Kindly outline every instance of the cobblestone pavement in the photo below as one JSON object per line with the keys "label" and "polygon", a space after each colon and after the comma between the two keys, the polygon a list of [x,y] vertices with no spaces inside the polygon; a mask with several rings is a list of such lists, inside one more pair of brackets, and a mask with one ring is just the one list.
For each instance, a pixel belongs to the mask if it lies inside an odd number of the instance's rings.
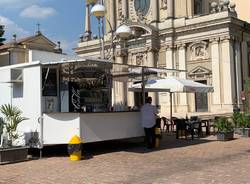
{"label": "cobblestone pavement", "polygon": [[175,136],[165,135],[160,148],[152,151],[145,149],[141,140],[125,141],[117,141],[108,143],[96,144],[85,147],[85,159],[78,162],[69,161],[68,156],[47,157],[40,160],[33,160],[25,162],[0,166],[0,184],[192,184],[196,183],[203,184],[208,184],[212,183],[221,184],[250,184],[250,139],[246,138],[238,138],[232,141],[226,142],[218,142],[214,136],[193,140],[175,140]]}

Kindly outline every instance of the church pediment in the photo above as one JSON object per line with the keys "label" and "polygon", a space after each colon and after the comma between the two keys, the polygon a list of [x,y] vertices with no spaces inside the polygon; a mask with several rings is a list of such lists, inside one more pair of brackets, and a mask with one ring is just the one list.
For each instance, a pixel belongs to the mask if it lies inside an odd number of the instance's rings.
{"label": "church pediment", "polygon": [[49,39],[42,35],[38,35],[40,36],[37,36],[33,38],[22,43],[24,45],[44,45],[42,46],[47,45],[49,47],[50,47],[54,48],[56,45],[55,43],[49,40]]}
{"label": "church pediment", "polygon": [[188,73],[189,76],[204,75],[210,75],[212,73],[211,70],[205,68],[200,66],[199,66],[195,68]]}

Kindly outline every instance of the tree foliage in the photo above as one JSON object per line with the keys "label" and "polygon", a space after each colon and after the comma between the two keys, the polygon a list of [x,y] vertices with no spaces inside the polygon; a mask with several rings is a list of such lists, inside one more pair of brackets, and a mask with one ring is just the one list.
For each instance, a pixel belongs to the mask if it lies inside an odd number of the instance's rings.
{"label": "tree foliage", "polygon": [[16,140],[19,136],[17,130],[18,125],[23,121],[28,119],[27,118],[20,116],[22,115],[22,111],[16,107],[13,106],[9,104],[6,104],[1,106],[0,111],[4,116],[2,119],[3,120],[2,123],[4,126],[8,135],[9,140],[12,142]]}
{"label": "tree foliage", "polygon": [[0,45],[1,45],[5,44],[3,42],[6,40],[3,36],[5,31],[4,30],[4,26],[2,25],[0,25]]}

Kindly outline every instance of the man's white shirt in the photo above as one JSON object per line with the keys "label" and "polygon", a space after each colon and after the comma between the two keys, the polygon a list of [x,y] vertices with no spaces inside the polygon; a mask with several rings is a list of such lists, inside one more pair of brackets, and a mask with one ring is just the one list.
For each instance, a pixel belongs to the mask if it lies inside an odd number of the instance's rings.
{"label": "man's white shirt", "polygon": [[150,128],[154,126],[156,122],[154,121],[156,121],[155,117],[156,113],[156,107],[148,103],[146,103],[141,109],[141,120],[142,126],[146,128]]}

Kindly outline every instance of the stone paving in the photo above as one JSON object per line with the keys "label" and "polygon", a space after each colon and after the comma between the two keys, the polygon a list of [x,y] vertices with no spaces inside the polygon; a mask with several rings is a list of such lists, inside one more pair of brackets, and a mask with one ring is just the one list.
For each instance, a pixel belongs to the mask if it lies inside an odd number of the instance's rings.
{"label": "stone paving", "polygon": [[217,142],[215,136],[210,136],[205,138],[192,140],[176,140],[174,136],[164,135],[161,148],[150,151],[143,147],[142,139],[130,141],[118,141],[89,145],[85,146],[85,152],[84,150],[85,159],[78,162],[73,162],[65,155],[54,156],[50,155],[40,160],[33,160],[25,162],[0,166],[0,184],[192,184],[196,183],[203,184],[250,184],[250,139],[237,137],[236,139],[228,142]]}

